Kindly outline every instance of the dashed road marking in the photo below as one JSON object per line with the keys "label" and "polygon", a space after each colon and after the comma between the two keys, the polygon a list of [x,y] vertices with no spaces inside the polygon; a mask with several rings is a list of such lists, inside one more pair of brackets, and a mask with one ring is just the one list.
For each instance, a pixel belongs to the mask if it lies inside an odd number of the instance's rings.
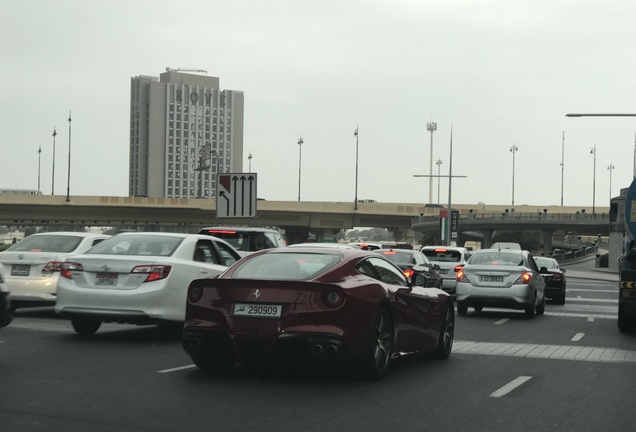
{"label": "dashed road marking", "polygon": [[587,318],[587,322],[593,322],[595,321],[595,317],[592,316]]}
{"label": "dashed road marking", "polygon": [[167,369],[157,371],[157,373],[168,373],[180,371],[189,369],[196,368],[196,365],[192,364],[189,365]]}
{"label": "dashed road marking", "polygon": [[520,376],[489,395],[492,397],[499,398],[509,393],[531,379],[531,376]]}
{"label": "dashed road marking", "polygon": [[506,318],[495,322],[494,325],[499,325],[503,324],[511,319],[507,318]]}
{"label": "dashed road marking", "polygon": [[566,345],[527,344],[505,343],[462,341],[455,340],[453,348],[453,354],[470,354],[500,356],[547,359],[552,359],[617,363],[636,363],[636,351],[623,350],[605,347],[593,347]]}
{"label": "dashed road marking", "polygon": [[577,333],[571,340],[571,341],[576,342],[581,340],[585,335],[585,333]]}

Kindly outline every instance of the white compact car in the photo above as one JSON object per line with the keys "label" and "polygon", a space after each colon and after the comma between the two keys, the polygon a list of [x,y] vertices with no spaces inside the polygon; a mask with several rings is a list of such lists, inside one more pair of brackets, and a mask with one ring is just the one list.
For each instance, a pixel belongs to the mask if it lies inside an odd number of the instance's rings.
{"label": "white compact car", "polygon": [[63,264],[55,309],[59,313],[69,316],[74,330],[81,335],[93,335],[104,322],[130,323],[134,324],[177,323],[184,321],[187,289],[192,280],[215,277],[241,258],[237,251],[227,242],[209,235],[164,233],[123,233],[110,238],[84,254],[71,257]]}
{"label": "white compact car", "polygon": [[67,257],[84,252],[111,236],[107,235],[82,232],[52,232],[34,234],[26,237],[5,251],[0,253],[0,264],[5,283],[11,294],[11,309],[28,306],[52,306],[56,300],[57,287],[62,263]]}
{"label": "white compact car", "polygon": [[456,293],[456,274],[466,263],[470,256],[468,249],[462,247],[440,246],[423,246],[420,250],[428,259],[431,263],[439,266],[439,272],[442,279],[442,284],[441,288],[445,291],[454,296]]}
{"label": "white compact car", "polygon": [[485,307],[522,309],[528,318],[543,314],[545,309],[545,280],[541,274],[548,271],[544,268],[539,269],[533,257],[528,251],[515,249],[482,249],[473,253],[466,264],[457,274],[456,302],[458,314],[462,316],[467,314],[468,307],[473,307],[478,313]]}

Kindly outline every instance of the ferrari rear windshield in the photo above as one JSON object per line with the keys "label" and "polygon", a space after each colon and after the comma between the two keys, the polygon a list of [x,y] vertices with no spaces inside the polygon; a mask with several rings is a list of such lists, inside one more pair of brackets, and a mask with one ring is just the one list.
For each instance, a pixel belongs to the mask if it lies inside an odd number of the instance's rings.
{"label": "ferrari rear windshield", "polygon": [[270,253],[251,257],[243,262],[233,274],[233,279],[262,279],[285,280],[308,280],[316,277],[325,272],[339,262],[340,258],[339,255],[331,254],[309,253]]}

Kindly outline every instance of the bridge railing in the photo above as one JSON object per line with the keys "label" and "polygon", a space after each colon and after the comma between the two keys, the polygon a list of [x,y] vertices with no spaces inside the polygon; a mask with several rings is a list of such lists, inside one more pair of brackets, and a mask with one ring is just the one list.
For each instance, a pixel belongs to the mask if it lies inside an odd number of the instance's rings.
{"label": "bridge railing", "polygon": [[[609,223],[609,213],[560,213],[538,212],[502,212],[500,213],[475,213],[459,214],[459,220],[499,220],[522,221],[592,221],[601,222],[606,221]],[[440,216],[427,216],[422,215],[413,217],[412,223],[427,223],[439,221]]]}

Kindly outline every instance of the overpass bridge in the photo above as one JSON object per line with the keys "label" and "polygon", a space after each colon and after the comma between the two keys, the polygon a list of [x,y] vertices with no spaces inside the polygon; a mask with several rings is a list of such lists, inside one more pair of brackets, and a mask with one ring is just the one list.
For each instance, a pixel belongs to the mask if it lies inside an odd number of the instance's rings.
{"label": "overpass bridge", "polygon": [[[276,226],[285,229],[291,242],[304,241],[310,232],[322,237],[331,237],[341,230],[357,227],[382,227],[392,231],[396,240],[411,239],[416,231],[439,238],[439,208],[413,203],[393,203],[359,202],[355,211],[353,202],[258,201],[256,218],[216,218],[216,200],[203,199],[100,196],[70,196],[68,202],[65,195],[21,195],[1,194],[0,199],[0,225],[23,227],[28,226],[56,225],[134,227],[150,231],[163,230],[173,230],[183,232],[195,232],[203,226],[224,225]],[[607,235],[609,228],[609,207],[596,207],[597,212],[593,215],[579,207],[543,206],[515,206],[487,205],[481,204],[457,204],[452,207],[460,213],[460,232],[480,232],[488,239],[496,229],[533,229],[570,232],[582,235]]]}

